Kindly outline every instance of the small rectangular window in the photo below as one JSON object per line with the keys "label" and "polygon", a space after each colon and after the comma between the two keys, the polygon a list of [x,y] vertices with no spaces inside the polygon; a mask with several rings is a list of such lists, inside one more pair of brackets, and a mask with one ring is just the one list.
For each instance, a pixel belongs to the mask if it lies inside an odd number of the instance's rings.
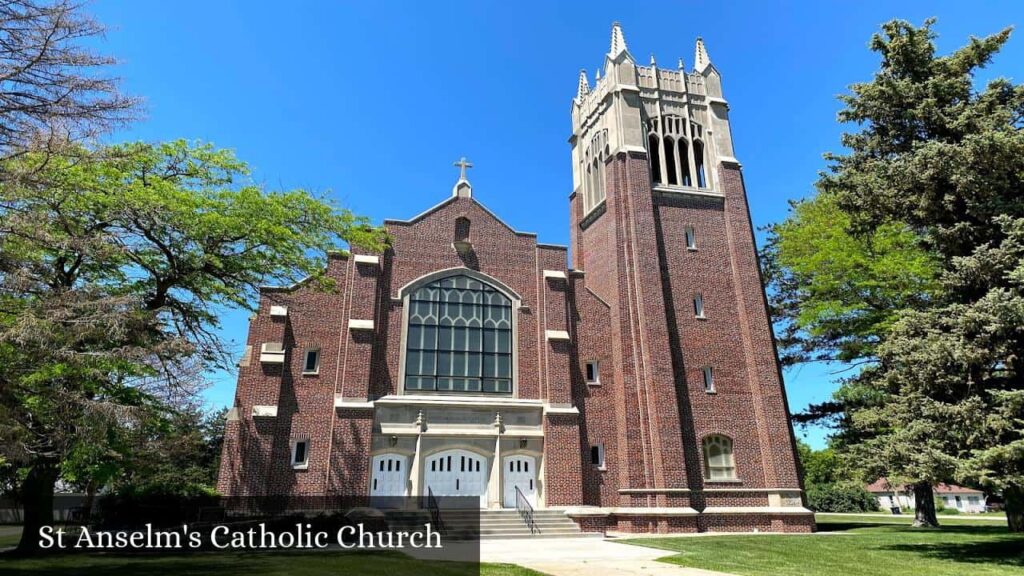
{"label": "small rectangular window", "polygon": [[688,250],[696,250],[696,246],[695,233],[694,227],[690,226],[685,229],[685,236],[686,246]]}
{"label": "small rectangular window", "polygon": [[592,464],[599,469],[602,470],[606,469],[605,462],[605,452],[603,444],[591,445],[591,458]]}
{"label": "small rectangular window", "polygon": [[306,351],[303,370],[303,374],[317,374],[319,369],[319,361],[320,349],[310,349]]}
{"label": "small rectangular window", "polygon": [[599,362],[594,361],[592,362],[587,362],[585,366],[585,376],[587,384],[596,385],[600,384],[599,366]]}
{"label": "small rectangular window", "polygon": [[698,318],[705,318],[704,309],[704,304],[702,294],[699,293],[694,296],[693,301],[695,317]]}
{"label": "small rectangular window", "polygon": [[707,393],[715,393],[715,387],[713,371],[712,367],[704,367],[703,370],[703,374],[704,388]]}
{"label": "small rectangular window", "polygon": [[298,469],[303,469],[308,467],[308,456],[309,440],[307,439],[294,441],[292,447],[292,467]]}

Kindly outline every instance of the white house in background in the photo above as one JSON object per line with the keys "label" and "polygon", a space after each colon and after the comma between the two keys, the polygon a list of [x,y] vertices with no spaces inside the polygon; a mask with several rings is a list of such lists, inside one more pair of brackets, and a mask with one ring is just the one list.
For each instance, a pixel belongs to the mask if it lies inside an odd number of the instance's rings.
{"label": "white house in background", "polygon": [[[983,492],[979,490],[950,484],[939,484],[934,487],[934,492],[937,499],[941,500],[947,509],[955,509],[961,512],[968,513],[984,512],[986,508],[986,498]],[[915,505],[913,492],[901,486],[891,486],[884,476],[865,488],[876,497],[880,507],[884,510],[888,510],[895,506],[904,509],[914,509]]]}

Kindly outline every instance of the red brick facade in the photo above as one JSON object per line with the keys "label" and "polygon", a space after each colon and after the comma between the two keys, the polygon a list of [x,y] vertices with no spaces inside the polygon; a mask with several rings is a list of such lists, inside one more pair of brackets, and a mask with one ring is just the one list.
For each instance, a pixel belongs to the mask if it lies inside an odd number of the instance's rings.
{"label": "red brick facade", "polygon": [[[771,489],[800,490],[784,393],[779,379],[739,169],[722,165],[725,199],[662,195],[650,190],[648,165],[643,155],[621,154],[608,161],[608,197],[605,212],[584,227],[573,223],[574,269],[566,269],[566,249],[536,243],[535,236],[511,230],[470,197],[454,197],[411,222],[386,221],[392,245],[377,263],[357,263],[353,256],[331,255],[327,275],[336,283],[333,292],[309,286],[264,290],[260,310],[250,324],[248,356],[240,370],[234,417],[229,421],[219,490],[228,495],[306,495],[367,493],[375,430],[374,399],[402,397],[400,374],[404,316],[400,288],[438,270],[473,269],[518,294],[515,399],[540,401],[552,408],[543,415],[544,505],[550,507],[594,507],[602,515],[578,517],[582,527],[634,532],[720,530],[808,530],[814,525],[805,514],[767,514]],[[733,439],[738,481],[717,484],[703,480],[702,437],[721,433]],[[281,366],[260,363],[260,346],[266,342],[283,342],[287,359]],[[291,466],[291,442],[298,438],[310,438],[308,468],[297,470]],[[461,254],[451,246],[456,224],[469,222],[472,254]],[[319,373],[303,375],[303,350],[321,350]],[[704,392],[700,367],[715,366],[716,394]],[[695,319],[690,295],[697,290],[705,295],[706,319]],[[585,382],[585,363],[599,362],[599,385]],[[590,446],[604,445],[605,469],[591,464]],[[698,249],[686,250],[683,235],[687,225],[697,230]],[[349,330],[349,320],[373,320],[373,330]],[[277,406],[276,416],[253,416],[254,406]],[[568,341],[546,339],[549,330],[569,332]],[[287,306],[287,316],[270,316],[271,306]],[[698,514],[707,507],[736,511]],[[566,277],[545,277],[544,270],[564,273]]]}
{"label": "red brick facade", "polygon": [[[258,314],[252,319],[234,407],[228,423],[219,488],[226,495],[368,495],[374,485],[373,456],[391,454],[409,459],[411,470],[403,480],[408,494],[422,494],[429,482],[423,459],[444,450],[467,450],[487,460],[486,501],[491,508],[503,505],[505,458],[524,454],[537,464],[537,506],[562,507],[586,530],[635,532],[760,531],[811,531],[814,517],[804,508],[793,437],[766,307],[741,171],[735,161],[720,153],[711,191],[653,186],[648,154],[638,147],[622,146],[602,157],[602,202],[585,214],[579,188],[570,198],[572,264],[566,247],[538,244],[535,235],[513,230],[471,197],[471,188],[461,181],[454,196],[410,221],[385,220],[391,246],[382,255],[331,255],[326,273],[336,286],[329,292],[310,285],[264,290]],[[405,390],[404,370],[409,292],[433,279],[461,273],[491,285],[513,301],[513,393],[506,395],[427,394]],[[713,434],[731,439],[736,477],[721,482],[706,479],[702,441]],[[283,343],[284,364],[260,361],[262,344]],[[308,440],[308,465],[292,465],[294,441]],[[320,349],[318,373],[303,374],[305,350]],[[586,382],[586,364],[597,362],[599,382]],[[704,390],[703,368],[713,368],[714,392]],[[693,298],[702,295],[705,317],[695,316]],[[592,463],[592,448],[603,448],[604,466]],[[687,249],[686,229],[694,230],[696,249]],[[608,69],[632,63],[621,56]]]}

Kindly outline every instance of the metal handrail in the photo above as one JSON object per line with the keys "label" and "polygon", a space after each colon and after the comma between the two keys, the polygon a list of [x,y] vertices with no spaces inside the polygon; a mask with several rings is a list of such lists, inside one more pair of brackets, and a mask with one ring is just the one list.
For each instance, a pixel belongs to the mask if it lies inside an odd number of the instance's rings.
{"label": "metal handrail", "polygon": [[530,530],[531,534],[535,534],[539,531],[534,520],[534,509],[524,494],[518,486],[515,487],[516,495],[516,508],[524,522]]}
{"label": "metal handrail", "polygon": [[444,533],[444,524],[441,518],[440,510],[438,502],[431,489],[428,485],[427,505],[431,518],[432,525],[437,532]]}

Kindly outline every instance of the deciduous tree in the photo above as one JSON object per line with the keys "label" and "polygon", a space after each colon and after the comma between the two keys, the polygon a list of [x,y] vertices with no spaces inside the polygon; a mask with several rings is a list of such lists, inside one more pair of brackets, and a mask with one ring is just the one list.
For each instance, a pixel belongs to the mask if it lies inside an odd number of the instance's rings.
{"label": "deciduous tree", "polygon": [[28,151],[59,150],[71,142],[93,137],[121,124],[134,116],[138,100],[122,95],[118,89],[117,79],[109,74],[108,70],[114,59],[84,47],[82,42],[102,36],[105,28],[82,10],[81,3],[68,0],[6,0],[0,3],[0,158]]}
{"label": "deciduous tree", "polygon": [[[878,362],[878,349],[904,311],[928,308],[938,295],[940,270],[937,260],[922,247],[918,235],[902,222],[884,221],[867,230],[854,230],[852,216],[840,207],[834,194],[823,192],[794,204],[788,219],[769,228],[768,241],[761,254],[783,364],[792,365],[809,362],[834,362],[853,374],[844,378],[831,399],[793,417],[799,423],[828,423],[833,427],[834,463],[859,472],[863,482],[872,481],[883,475],[897,476],[916,486],[930,502],[932,483],[949,479],[914,475],[919,471],[899,468],[895,460],[877,460],[860,454],[855,448],[877,435],[877,429],[854,425],[850,415],[858,410],[888,405],[901,400],[870,384],[867,372],[860,372]],[[921,508],[915,521],[919,525],[937,525],[937,518],[926,508]],[[812,486],[812,470],[806,470],[805,483]]]}
{"label": "deciduous tree", "polygon": [[247,181],[247,167],[229,152],[181,141],[158,144],[129,144],[54,156],[33,152],[6,161],[1,168],[14,175],[0,186],[0,349],[0,409],[5,415],[0,455],[30,469],[21,490],[26,512],[20,551],[33,551],[39,526],[51,521],[53,484],[66,461],[84,462],[82,445],[116,427],[137,426],[193,394],[201,371],[231,364],[231,351],[217,335],[219,313],[229,307],[252,308],[259,285],[310,278],[311,284],[329,290],[332,282],[324,276],[325,253],[344,242],[379,250],[385,238],[365,219],[301,190],[269,192]]}

